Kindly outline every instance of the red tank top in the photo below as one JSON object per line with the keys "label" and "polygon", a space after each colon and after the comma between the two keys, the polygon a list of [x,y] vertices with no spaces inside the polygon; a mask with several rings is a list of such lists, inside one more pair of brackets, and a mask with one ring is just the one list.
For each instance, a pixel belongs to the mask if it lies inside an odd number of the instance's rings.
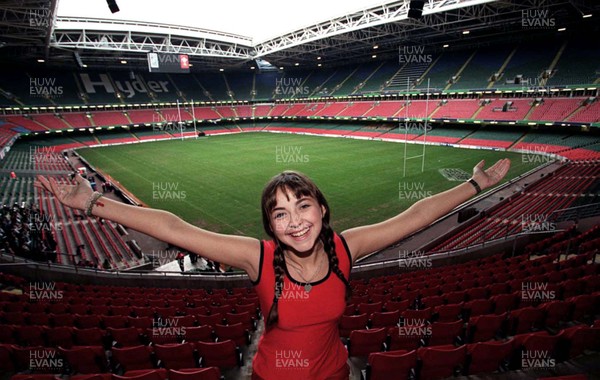
{"label": "red tank top", "polygon": [[[329,268],[327,274],[322,280],[311,283],[310,292],[306,292],[303,283],[296,282],[285,267],[284,284],[278,304],[278,323],[265,331],[259,342],[258,349],[253,362],[254,378],[269,380],[348,379],[348,370],[346,364],[348,354],[340,339],[338,325],[345,308],[345,286],[341,279]],[[275,291],[275,276],[272,261],[276,244],[272,241],[262,241],[259,271],[259,276],[254,284],[259,297],[262,314],[266,320],[273,302]],[[343,238],[335,233],[334,240],[340,268],[345,277],[349,278],[351,263],[350,252]]]}

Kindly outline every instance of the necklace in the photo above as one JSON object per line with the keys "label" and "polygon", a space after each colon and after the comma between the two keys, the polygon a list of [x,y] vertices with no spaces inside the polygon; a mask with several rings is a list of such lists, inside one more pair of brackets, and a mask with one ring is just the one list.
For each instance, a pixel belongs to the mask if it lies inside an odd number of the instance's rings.
{"label": "necklace", "polygon": [[321,259],[318,267],[309,280],[306,279],[301,272],[301,271],[291,259],[286,255],[286,256],[288,260],[287,260],[292,267],[301,278],[304,282],[304,289],[306,293],[308,293],[312,290],[312,285],[310,284],[315,277],[321,270],[323,262],[323,260]]}

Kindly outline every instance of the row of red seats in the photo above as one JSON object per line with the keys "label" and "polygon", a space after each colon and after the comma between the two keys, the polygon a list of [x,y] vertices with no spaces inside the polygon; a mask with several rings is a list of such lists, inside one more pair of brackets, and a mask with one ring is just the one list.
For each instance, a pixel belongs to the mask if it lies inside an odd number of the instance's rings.
{"label": "row of red seats", "polygon": [[464,303],[443,305],[417,310],[410,310],[382,312],[377,311],[369,313],[365,312],[357,315],[343,315],[340,320],[339,326],[341,337],[347,337],[354,330],[369,328],[391,327],[400,325],[413,324],[417,321],[422,324],[439,323],[453,323],[457,325],[466,323],[467,337],[468,341],[476,341],[484,339],[491,339],[497,331],[507,335],[525,332],[535,328],[556,328],[565,323],[573,321],[582,322],[593,319],[596,314],[600,309],[600,292],[592,294],[575,296],[571,299],[563,301],[559,300],[542,303],[536,307],[516,304],[517,297],[497,298],[498,303],[486,302],[490,300],[480,300],[477,307],[467,308]]}
{"label": "row of red seats", "polygon": [[[172,316],[176,315],[195,314],[205,314],[247,311],[254,311],[258,306],[258,299],[241,299],[235,303],[227,303],[209,304],[210,300],[202,299],[193,300],[189,304],[182,300],[169,302],[167,307],[162,299],[160,303],[148,305],[148,302],[140,303],[140,306],[110,306],[99,303],[67,303],[63,297],[60,303],[34,302],[18,301],[8,302],[6,301],[0,302],[0,313],[4,313],[55,314],[69,314],[90,315],[88,314],[111,316],[151,316],[157,313]],[[77,301],[85,301],[88,299],[81,299]]]}
{"label": "row of red seats", "polygon": [[243,360],[241,351],[231,339],[218,342],[201,342],[145,346],[141,345],[123,348],[114,347],[107,352],[101,345],[91,346],[76,346],[69,349],[46,347],[24,347],[13,345],[0,345],[1,368],[5,373],[30,371],[41,373],[92,374],[103,373],[125,373],[136,370],[162,368],[169,370],[177,370],[205,367],[216,367],[222,369],[242,366]]}
{"label": "row of red seats", "polygon": [[559,282],[569,279],[598,274],[600,266],[594,263],[586,264],[594,255],[578,255],[557,263],[558,255],[549,255],[533,260],[528,260],[521,257],[509,264],[504,262],[500,257],[496,257],[496,263],[487,263],[479,266],[475,265],[462,266],[458,268],[448,267],[432,268],[372,279],[367,282],[351,282],[353,288],[358,295],[369,295],[390,293],[390,291],[418,291],[423,296],[432,295],[427,293],[432,289],[439,286],[444,286],[440,291],[446,292],[450,291],[467,290],[473,287],[483,287],[522,278],[545,275],[548,282]]}
{"label": "row of red seats", "polygon": [[556,299],[568,298],[586,291],[593,292],[600,286],[598,275],[600,267],[597,263],[578,267],[569,267],[559,270],[551,271],[555,264],[551,263],[547,265],[510,273],[502,272],[486,277],[479,277],[468,280],[439,283],[432,279],[430,285],[421,287],[412,283],[394,282],[377,285],[373,284],[362,292],[362,295],[353,295],[349,302],[352,304],[397,301],[409,301],[409,305],[426,298],[435,304],[454,303],[492,297],[496,295],[520,291],[531,284],[542,284],[554,291]]}
{"label": "row of red seats", "polygon": [[64,345],[67,341],[70,345],[78,344],[90,345],[89,339],[96,339],[100,342],[107,335],[107,331],[119,331],[126,330],[153,335],[153,331],[170,330],[176,331],[174,339],[184,339],[189,329],[197,327],[210,327],[215,330],[216,335],[221,338],[228,334],[234,334],[239,331],[254,331],[257,325],[256,316],[247,312],[236,314],[192,315],[181,317],[163,317],[154,319],[149,317],[134,318],[130,317],[123,317],[113,324],[104,323],[100,324],[97,320],[70,319],[56,323],[52,326],[6,324],[0,325],[3,329],[0,333],[0,343],[6,343],[28,345],[54,345],[58,342]]}
{"label": "row of red seats", "polygon": [[[92,374],[71,376],[69,380],[124,380],[128,379],[133,380],[222,380],[221,371],[216,367],[208,367],[206,368],[196,368],[176,370],[155,369],[149,370],[140,370],[130,371],[122,375],[110,374]],[[40,374],[19,374],[11,377],[11,380],[56,380],[61,378],[54,375]]]}
{"label": "row of red seats", "polygon": [[[393,378],[401,380],[414,378],[421,379],[438,379],[461,375],[474,375],[494,372],[501,370],[553,369],[558,363],[580,355],[586,350],[600,350],[600,327],[576,326],[562,330],[557,335],[550,335],[545,332],[522,334],[505,341],[478,342],[457,347],[451,344],[417,348],[409,350],[404,349],[379,352],[383,341],[373,339],[378,332],[369,337],[354,336],[355,342],[349,345],[350,355],[368,355],[366,374],[367,380],[381,380]],[[363,343],[363,339],[367,339],[363,346],[352,351],[352,347],[358,342]]]}

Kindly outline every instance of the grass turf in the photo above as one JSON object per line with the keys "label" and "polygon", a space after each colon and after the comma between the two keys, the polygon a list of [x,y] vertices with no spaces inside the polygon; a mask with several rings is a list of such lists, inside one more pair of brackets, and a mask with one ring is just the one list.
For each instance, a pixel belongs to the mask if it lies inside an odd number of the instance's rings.
{"label": "grass turf", "polygon": [[[426,147],[425,171],[421,173],[421,158],[407,160],[406,174],[403,178],[404,143],[396,143],[302,135],[263,133],[242,133],[244,134],[212,136],[199,139],[177,140],[96,148],[80,149],[80,154],[93,165],[107,173],[149,206],[171,211],[191,223],[216,232],[240,234],[257,237],[265,237],[261,223],[260,200],[263,187],[271,177],[284,170],[290,169],[302,171],[311,177],[323,191],[331,207],[333,227],[338,232],[350,227],[381,221],[395,215],[423,197],[452,187],[459,183],[445,179],[438,170],[444,168],[461,169],[471,174],[473,166],[483,158],[489,166],[498,159],[508,157],[513,161],[507,178],[513,178],[533,168],[537,163],[523,162],[520,154],[485,150],[475,150],[430,146]],[[422,154],[423,146],[408,144],[407,157]]]}

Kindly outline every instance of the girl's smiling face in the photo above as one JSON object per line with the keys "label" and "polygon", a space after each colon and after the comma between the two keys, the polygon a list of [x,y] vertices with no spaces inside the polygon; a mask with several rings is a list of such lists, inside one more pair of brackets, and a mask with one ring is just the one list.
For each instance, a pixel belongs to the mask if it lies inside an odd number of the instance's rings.
{"label": "girl's smiling face", "polygon": [[302,195],[298,198],[293,192],[288,189],[278,189],[275,197],[276,201],[274,208],[271,211],[269,217],[271,229],[278,240],[294,251],[300,253],[309,253],[313,250],[321,232],[323,217],[326,212],[325,207],[319,204],[317,200],[312,196]]}

